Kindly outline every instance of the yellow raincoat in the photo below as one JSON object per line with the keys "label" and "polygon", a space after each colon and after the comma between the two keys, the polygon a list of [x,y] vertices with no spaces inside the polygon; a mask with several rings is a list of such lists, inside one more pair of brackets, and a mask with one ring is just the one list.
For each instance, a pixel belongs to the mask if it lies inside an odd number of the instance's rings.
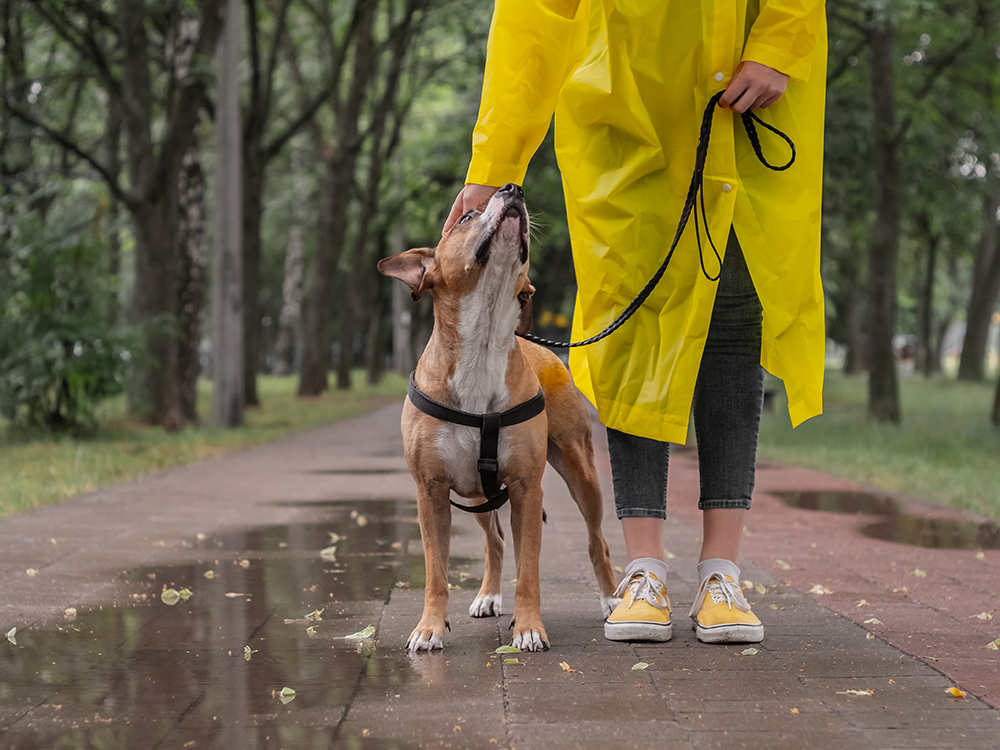
{"label": "yellow raincoat", "polygon": [[[701,117],[711,95],[725,88],[741,60],[757,61],[791,76],[784,98],[758,115],[791,137],[797,148],[796,163],[785,172],[770,172],[756,158],[737,114],[716,108],[704,179],[705,204],[714,245],[723,254],[730,226],[735,229],[763,309],[762,365],[785,383],[793,426],[821,412],[825,338],[819,254],[826,54],[826,20],[823,0],[496,0],[484,85],[467,182],[491,185],[521,182],[555,112],[557,156],[563,179],[578,287],[572,336],[576,342],[601,331],[628,305],[660,265],[673,239],[693,169]],[[691,402],[718,284],[702,274],[692,221],[687,228],[662,281],[640,310],[618,331],[596,345],[570,350],[570,365],[577,386],[597,408],[603,424],[628,433],[676,443],[685,443]],[[784,164],[790,152],[780,138],[758,127],[765,155],[772,164]],[[704,238],[706,270],[714,276],[719,266]]]}

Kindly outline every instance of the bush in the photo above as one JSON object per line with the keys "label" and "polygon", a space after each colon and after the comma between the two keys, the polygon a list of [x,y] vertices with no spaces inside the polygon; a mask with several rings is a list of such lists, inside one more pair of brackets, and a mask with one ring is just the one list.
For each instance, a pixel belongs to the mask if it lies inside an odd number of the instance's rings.
{"label": "bush", "polygon": [[112,281],[103,270],[102,247],[88,220],[73,222],[71,217],[57,215],[42,222],[37,219],[23,219],[8,234],[0,280],[0,414],[20,426],[43,426],[55,430],[79,430],[92,425],[95,406],[103,399],[121,393],[134,351],[134,336],[111,322],[117,306]]}

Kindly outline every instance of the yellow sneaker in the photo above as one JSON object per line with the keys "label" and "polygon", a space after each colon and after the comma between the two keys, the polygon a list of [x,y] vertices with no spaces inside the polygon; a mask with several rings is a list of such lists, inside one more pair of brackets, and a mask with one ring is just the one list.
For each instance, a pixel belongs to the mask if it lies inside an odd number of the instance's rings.
{"label": "yellow sneaker", "polygon": [[615,597],[621,597],[621,601],[605,622],[605,637],[610,640],[619,641],[668,641],[672,636],[672,626],[670,616],[670,602],[664,585],[654,573],[639,569],[622,581],[615,593]]}
{"label": "yellow sneaker", "polygon": [[743,595],[739,583],[728,576],[713,574],[702,583],[691,610],[692,626],[696,631],[697,639],[705,643],[755,643],[763,640],[763,626],[759,620],[752,612],[749,604]]}

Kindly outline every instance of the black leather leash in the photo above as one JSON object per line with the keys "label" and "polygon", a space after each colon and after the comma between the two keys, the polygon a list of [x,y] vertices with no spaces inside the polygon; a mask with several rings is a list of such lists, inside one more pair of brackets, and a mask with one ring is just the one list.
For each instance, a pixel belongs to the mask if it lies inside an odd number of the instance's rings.
{"label": "black leather leash", "polygon": [[[560,342],[539,337],[527,333],[518,334],[527,340],[551,348],[572,348],[586,346],[604,339],[623,325],[642,305],[658,284],[664,274],[700,195],[701,212],[708,241],[720,265],[719,273],[714,276],[709,275],[705,267],[699,228],[698,213],[694,211],[695,229],[702,272],[710,281],[719,280],[722,260],[709,232],[704,200],[703,178],[714,112],[724,91],[720,91],[711,98],[704,112],[696,153],[696,163],[679,223],[671,246],[660,267],[636,297],[614,321],[598,334],[580,342]],[[794,164],[796,153],[794,143],[787,135],[748,111],[741,114],[743,124],[756,156],[763,165],[772,171],[784,171]],[[788,163],[778,166],[770,164],[764,157],[754,122],[782,138],[792,151]]]}
{"label": "black leather leash", "polygon": [[541,387],[536,396],[503,412],[476,414],[452,408],[432,399],[416,386],[414,370],[409,377],[408,396],[412,404],[422,412],[442,421],[480,429],[480,453],[478,469],[487,502],[476,506],[467,506],[451,501],[452,505],[468,512],[483,513],[498,509],[509,500],[507,488],[500,486],[498,453],[500,428],[521,423],[533,418],[545,410],[545,400]]}

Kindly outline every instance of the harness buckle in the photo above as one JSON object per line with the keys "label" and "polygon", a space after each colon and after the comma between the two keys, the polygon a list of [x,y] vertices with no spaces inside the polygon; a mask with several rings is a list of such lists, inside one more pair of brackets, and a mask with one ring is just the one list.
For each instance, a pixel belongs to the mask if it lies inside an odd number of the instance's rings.
{"label": "harness buckle", "polygon": [[486,473],[497,474],[499,471],[499,463],[497,459],[485,458],[480,458],[478,461],[478,471],[481,473]]}

